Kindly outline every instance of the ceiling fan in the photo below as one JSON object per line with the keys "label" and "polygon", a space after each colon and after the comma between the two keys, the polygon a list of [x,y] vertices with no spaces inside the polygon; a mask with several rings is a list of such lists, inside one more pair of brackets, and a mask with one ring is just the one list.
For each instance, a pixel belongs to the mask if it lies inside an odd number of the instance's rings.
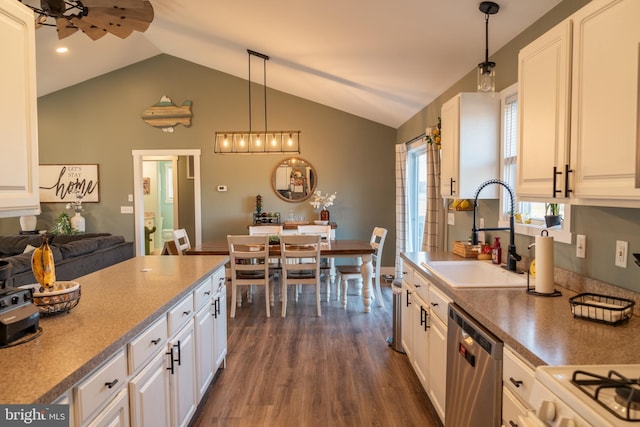
{"label": "ceiling fan", "polygon": [[[28,4],[28,0],[18,0],[36,13],[36,28],[43,26],[55,26],[60,40],[80,30],[95,41],[109,32],[123,39],[127,37],[134,31],[145,32],[154,18],[154,11],[150,1],[144,0],[40,0],[40,7]],[[51,23],[52,18],[56,23]]]}

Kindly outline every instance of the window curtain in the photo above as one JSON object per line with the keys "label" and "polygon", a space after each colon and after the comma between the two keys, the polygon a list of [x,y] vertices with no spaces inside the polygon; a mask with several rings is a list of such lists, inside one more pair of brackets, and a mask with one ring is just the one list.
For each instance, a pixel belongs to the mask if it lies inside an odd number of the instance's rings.
{"label": "window curtain", "polygon": [[406,194],[407,164],[407,149],[406,144],[397,144],[395,150],[395,171],[396,193],[395,213],[396,219],[396,247],[395,278],[402,278],[403,274],[403,264],[400,254],[406,250]]}
{"label": "window curtain", "polygon": [[440,188],[441,167],[440,156],[440,147],[436,144],[428,144],[427,149],[427,210],[425,220],[424,232],[422,242],[422,251],[431,252],[444,249],[444,211]]}

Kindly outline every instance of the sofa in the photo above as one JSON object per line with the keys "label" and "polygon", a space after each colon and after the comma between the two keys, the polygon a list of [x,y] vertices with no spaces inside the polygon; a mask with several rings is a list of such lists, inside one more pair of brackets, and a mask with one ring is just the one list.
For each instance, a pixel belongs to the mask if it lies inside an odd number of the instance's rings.
{"label": "sofa", "polygon": [[[125,241],[124,237],[111,235],[110,233],[84,233],[80,234],[65,234],[47,235],[54,257],[56,276],[57,280],[71,280],[128,259],[134,257],[133,243]],[[41,245],[42,241],[42,235],[18,235],[16,236],[0,236],[0,259],[9,262],[11,266],[10,278],[6,281],[7,285],[18,286],[36,283],[31,267],[32,250]]]}

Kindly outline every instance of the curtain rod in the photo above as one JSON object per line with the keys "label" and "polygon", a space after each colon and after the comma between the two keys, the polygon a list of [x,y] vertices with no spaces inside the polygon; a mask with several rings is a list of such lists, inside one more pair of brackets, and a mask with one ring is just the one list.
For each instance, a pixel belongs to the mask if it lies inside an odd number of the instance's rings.
{"label": "curtain rod", "polygon": [[419,139],[423,139],[426,135],[426,133],[423,133],[419,135],[408,141],[403,144],[408,145],[409,145],[419,140]]}

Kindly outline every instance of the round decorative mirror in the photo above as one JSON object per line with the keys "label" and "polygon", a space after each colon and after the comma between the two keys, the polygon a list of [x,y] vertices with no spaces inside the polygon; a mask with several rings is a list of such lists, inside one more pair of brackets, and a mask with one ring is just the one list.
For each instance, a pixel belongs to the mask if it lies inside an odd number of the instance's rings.
{"label": "round decorative mirror", "polygon": [[316,189],[317,177],[316,172],[312,165],[305,160],[298,157],[292,157],[280,161],[276,166],[272,174],[272,186],[276,194],[282,199],[288,202],[300,202],[306,200],[312,196]]}

